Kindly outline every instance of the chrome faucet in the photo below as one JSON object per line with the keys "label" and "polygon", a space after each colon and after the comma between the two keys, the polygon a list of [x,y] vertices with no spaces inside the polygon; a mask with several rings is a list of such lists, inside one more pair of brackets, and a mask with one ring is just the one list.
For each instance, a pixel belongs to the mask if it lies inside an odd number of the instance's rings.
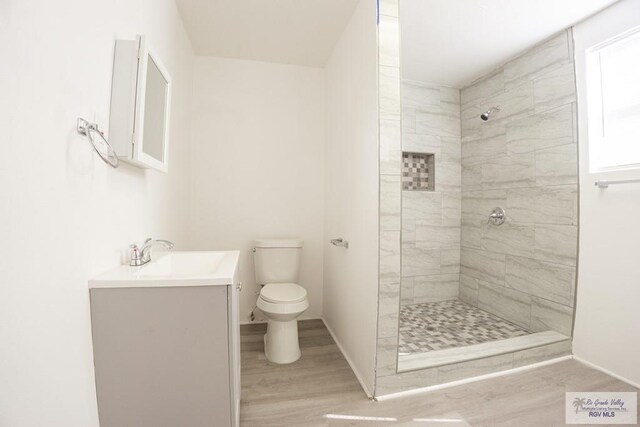
{"label": "chrome faucet", "polygon": [[169,250],[173,249],[174,245],[173,243],[167,240],[156,240],[149,238],[145,240],[145,241],[142,247],[140,248],[135,244],[130,245],[131,252],[130,255],[130,266],[140,266],[145,264],[151,261],[150,251],[153,246],[158,245],[162,245]]}

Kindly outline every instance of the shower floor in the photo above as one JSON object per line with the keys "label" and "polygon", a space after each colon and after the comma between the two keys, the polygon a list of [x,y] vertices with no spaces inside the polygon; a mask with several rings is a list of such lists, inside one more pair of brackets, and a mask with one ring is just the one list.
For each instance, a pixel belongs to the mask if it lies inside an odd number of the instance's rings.
{"label": "shower floor", "polygon": [[403,355],[433,351],[466,346],[517,337],[531,334],[531,332],[523,328],[459,300],[450,300],[440,302],[416,304],[401,307],[400,316],[400,323],[399,354]]}

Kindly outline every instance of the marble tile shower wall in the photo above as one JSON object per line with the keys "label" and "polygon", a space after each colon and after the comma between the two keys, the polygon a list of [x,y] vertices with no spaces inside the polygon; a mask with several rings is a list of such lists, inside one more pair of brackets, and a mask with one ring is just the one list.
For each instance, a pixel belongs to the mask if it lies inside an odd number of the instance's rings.
{"label": "marble tile shower wall", "polygon": [[379,0],[378,50],[379,86],[379,164],[380,178],[379,183],[380,201],[379,224],[379,270],[378,321],[376,351],[376,390],[378,379],[383,376],[394,376],[396,372],[397,358],[401,266],[400,268],[401,200],[402,172],[400,75],[400,44],[398,0]]}
{"label": "marble tile shower wall", "polygon": [[404,80],[401,87],[402,110],[402,150],[406,152],[435,154],[435,191],[402,191],[401,204],[401,305],[443,301],[457,298],[459,291],[461,218],[461,153],[460,90],[452,88],[412,81]]}
{"label": "marble tile shower wall", "polygon": [[[576,276],[577,236],[577,153],[576,100],[571,31],[564,31],[508,63],[496,72],[461,91],[462,137],[462,214],[460,299],[535,332],[551,329],[567,335],[571,335]],[[502,226],[487,225],[488,215],[496,205],[506,209],[507,220]],[[479,117],[480,113],[498,104],[503,108],[484,123]]]}
{"label": "marble tile shower wall", "polygon": [[[562,46],[548,50],[537,48],[501,71],[503,77],[493,77],[488,84],[480,82],[462,92],[462,130],[463,140],[462,155],[467,154],[467,172],[462,171],[462,185],[472,185],[462,195],[463,202],[467,193],[466,218],[462,207],[462,241],[475,224],[480,236],[479,245],[466,245],[462,251],[460,295],[478,305],[481,283],[530,296],[529,310],[536,304],[536,320],[551,325],[563,316],[549,304],[556,302],[546,297],[541,305],[534,298],[534,292],[525,292],[527,288],[555,289],[554,284],[561,284],[569,272],[573,276],[575,262],[567,262],[575,245],[575,233],[563,227],[572,224],[540,222],[537,230],[535,221],[521,223],[534,225],[533,234],[539,258],[517,257],[524,265],[519,268],[514,264],[507,270],[506,253],[483,248],[482,227],[478,221],[487,214],[483,206],[491,206],[495,199],[479,197],[492,192],[533,189],[536,198],[532,201],[524,192],[521,196],[528,204],[517,209],[513,203],[518,199],[512,194],[512,208],[524,218],[556,217],[556,221],[567,222],[567,215],[556,206],[552,214],[538,209],[538,198],[545,203],[557,192],[546,193],[545,189],[558,190],[575,186],[575,139],[560,141],[552,135],[559,125],[554,121],[547,122],[543,113],[550,113],[559,106],[570,104],[573,115],[575,96],[563,83],[567,78],[566,56],[556,54],[563,51]],[[401,201],[402,129],[410,130],[411,116],[403,117],[410,121],[402,127],[400,65],[400,41],[398,0],[379,0],[379,130],[380,180],[378,329],[376,347],[375,396],[443,383],[518,367],[571,354],[571,340],[510,353],[410,372],[397,372],[398,330],[401,272]],[[518,187],[484,188],[486,178],[499,183],[520,182],[521,162],[514,161],[512,166],[504,158],[512,153],[505,148],[503,154],[496,156],[501,142],[492,140],[496,130],[471,121],[472,115],[479,121],[480,108],[497,101],[505,108],[501,119],[497,114],[489,123],[489,127],[501,120],[505,126],[520,115],[538,116],[537,128],[532,129],[533,135],[526,134],[524,129],[511,128],[511,147],[529,147],[513,152],[511,156],[533,153],[534,159],[533,173],[525,167],[525,173],[535,177],[525,182],[536,184]],[[489,141],[487,147],[476,146],[476,161],[468,158],[479,138]],[[493,248],[500,239],[495,237],[483,241]],[[477,191],[480,204],[473,208],[472,196]],[[494,166],[500,162],[508,165],[500,172]],[[532,275],[539,275],[540,281],[530,281]],[[410,137],[404,148],[411,152]],[[443,199],[443,206],[448,206],[449,199]],[[511,276],[509,289],[505,279]],[[520,224],[511,220],[509,226]],[[574,148],[573,156],[567,147]],[[555,258],[560,253],[561,263]],[[535,150],[528,151],[533,143]]]}

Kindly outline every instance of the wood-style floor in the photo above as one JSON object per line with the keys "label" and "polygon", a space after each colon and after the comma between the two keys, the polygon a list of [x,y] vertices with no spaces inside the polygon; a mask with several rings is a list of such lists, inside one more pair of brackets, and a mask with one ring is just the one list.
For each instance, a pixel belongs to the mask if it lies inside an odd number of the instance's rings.
{"label": "wood-style floor", "polygon": [[289,365],[277,365],[267,362],[263,352],[263,336],[267,328],[264,324],[242,326],[242,384],[241,427],[260,426],[416,426],[548,427],[565,425],[565,391],[639,391],[625,383],[571,360],[515,374],[407,397],[375,402],[369,400],[321,320],[299,321],[300,343],[303,355],[299,361]]}

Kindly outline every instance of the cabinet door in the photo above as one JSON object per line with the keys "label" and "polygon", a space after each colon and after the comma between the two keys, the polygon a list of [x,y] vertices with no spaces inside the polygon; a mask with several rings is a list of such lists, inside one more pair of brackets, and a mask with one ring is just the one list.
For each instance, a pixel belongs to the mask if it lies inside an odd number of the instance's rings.
{"label": "cabinet door", "polygon": [[101,427],[173,427],[177,426],[204,427],[231,425],[230,371],[228,341],[227,286],[212,286],[205,287],[93,289],[91,293],[91,308],[98,403]]}

